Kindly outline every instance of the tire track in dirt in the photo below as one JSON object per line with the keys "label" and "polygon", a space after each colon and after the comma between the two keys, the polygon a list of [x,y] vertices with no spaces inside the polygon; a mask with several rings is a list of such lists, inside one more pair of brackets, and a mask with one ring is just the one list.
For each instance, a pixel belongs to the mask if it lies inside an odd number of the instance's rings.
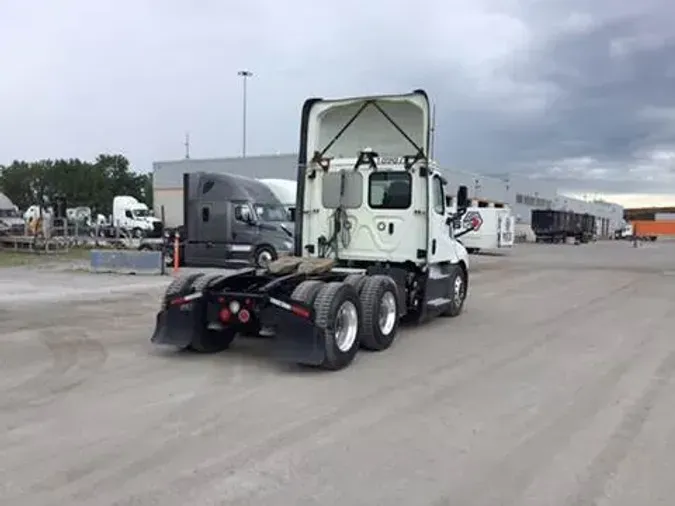
{"label": "tire track in dirt", "polygon": [[[233,473],[242,468],[310,438],[319,432],[342,422],[348,417],[353,416],[377,403],[384,397],[420,390],[409,397],[415,399],[414,403],[407,403],[402,409],[384,416],[386,418],[400,412],[414,411],[425,405],[445,398],[457,389],[471,383],[477,378],[496,372],[564,334],[560,331],[546,333],[542,336],[530,340],[513,352],[487,361],[486,356],[494,354],[499,344],[499,339],[485,343],[481,349],[458,356],[430,370],[399,379],[366,395],[348,401],[336,408],[324,410],[321,414],[293,423],[275,431],[263,440],[198,467],[191,475],[173,480],[166,493],[179,493],[181,489],[197,486],[204,487],[214,480]],[[140,476],[143,471],[165,462],[185,443],[179,438],[162,446],[159,450],[132,462],[110,475],[79,491],[76,499],[83,500],[93,498],[97,488],[123,483],[131,476]],[[532,330],[548,326],[578,312],[587,313],[594,311],[597,305],[620,293],[634,289],[637,280],[633,279],[612,290],[591,298],[578,305],[541,320],[533,325]],[[474,362],[478,367],[467,375],[428,394],[427,385],[429,379],[437,379],[440,373],[448,372],[459,366],[466,366],[468,361]],[[221,425],[228,422],[217,414],[213,425],[204,424],[200,433],[206,435],[217,433]],[[200,448],[194,447],[189,450],[196,454],[200,453]]]}
{"label": "tire track in dirt", "polygon": [[[64,328],[54,327],[42,330],[39,338],[40,342],[49,350],[51,358],[51,364],[36,375],[2,392],[0,400],[0,411],[12,411],[14,416],[17,410],[32,409],[40,407],[53,402],[61,394],[68,392],[82,383],[92,374],[101,368],[107,359],[107,353],[104,346],[99,342],[91,338],[86,331],[77,337],[65,337],[64,334],[72,334],[78,332],[71,327]],[[75,375],[69,375],[70,371],[75,371]]]}
{"label": "tire track in dirt", "polygon": [[568,504],[572,506],[581,506],[589,504],[595,504],[598,499],[604,495],[608,483],[615,474],[619,466],[625,459],[635,440],[642,431],[652,409],[663,393],[665,388],[675,375],[675,349],[659,365],[649,386],[641,396],[630,408],[625,414],[618,427],[611,435],[607,444],[591,463],[584,480],[580,483],[578,492]]}
{"label": "tire track in dirt", "polygon": [[[511,450],[499,461],[493,464],[490,471],[480,475],[477,479],[465,484],[462,488],[440,498],[432,506],[449,506],[455,504],[467,505],[493,503],[497,501],[504,504],[518,504],[524,491],[534,481],[537,471],[548,463],[571,436],[583,428],[604,406],[602,401],[608,397],[635,362],[637,357],[645,353],[648,345],[659,338],[658,334],[651,332],[646,328],[645,337],[635,344],[629,354],[603,374],[593,383],[581,389],[573,403],[541,429],[525,439]],[[507,488],[486,492],[496,494],[489,498],[485,497],[485,482],[509,483]],[[584,494],[579,505],[592,504],[586,500]],[[675,368],[675,360],[668,365]],[[675,351],[671,358],[675,359]],[[651,327],[659,324],[655,322]]]}

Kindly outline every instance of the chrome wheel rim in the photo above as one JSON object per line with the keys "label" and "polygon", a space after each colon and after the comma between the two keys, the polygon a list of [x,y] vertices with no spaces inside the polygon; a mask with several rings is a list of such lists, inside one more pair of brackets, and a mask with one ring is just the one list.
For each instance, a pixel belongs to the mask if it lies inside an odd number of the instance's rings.
{"label": "chrome wheel rim", "polygon": [[454,302],[457,307],[461,306],[464,298],[464,283],[462,277],[458,275],[455,279],[454,284],[454,288],[453,292],[454,298]]}
{"label": "chrome wheel rim", "polygon": [[379,326],[380,332],[384,335],[389,335],[392,331],[395,325],[396,319],[396,300],[394,294],[387,290],[383,295],[380,303],[379,312]]}
{"label": "chrome wheel rim", "polygon": [[344,301],[337,310],[334,333],[335,342],[338,349],[342,352],[347,352],[354,346],[358,332],[358,315],[356,307],[351,301]]}
{"label": "chrome wheel rim", "polygon": [[258,264],[262,267],[266,267],[272,260],[272,255],[269,251],[265,250],[265,251],[260,252],[258,256]]}

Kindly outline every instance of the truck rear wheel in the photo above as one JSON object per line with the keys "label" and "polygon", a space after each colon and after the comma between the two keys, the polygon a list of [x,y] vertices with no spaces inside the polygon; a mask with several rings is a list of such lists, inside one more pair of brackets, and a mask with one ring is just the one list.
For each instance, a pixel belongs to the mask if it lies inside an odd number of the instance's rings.
{"label": "truck rear wheel", "polygon": [[291,299],[312,306],[320,290],[325,284],[325,282],[318,280],[307,280],[299,284],[294,290],[291,295]]}
{"label": "truck rear wheel", "polygon": [[366,281],[367,277],[365,274],[350,274],[345,278],[343,282],[351,285],[355,287],[358,294],[360,294],[365,281]]}
{"label": "truck rear wheel", "polygon": [[187,295],[193,291],[192,286],[195,281],[204,274],[198,273],[189,273],[191,274],[182,275],[174,278],[167,288],[162,301],[162,309],[166,308],[170,299],[180,295]]}
{"label": "truck rear wheel", "polygon": [[446,317],[456,317],[462,312],[467,290],[467,277],[462,268],[458,265],[453,265],[449,278],[450,287],[449,296],[451,301],[447,308],[441,313],[441,316]]}
{"label": "truck rear wheel", "polygon": [[[216,353],[227,349],[231,344],[236,336],[236,332],[232,328],[216,329],[211,329],[206,326],[206,314],[200,314],[196,316],[196,327],[194,333],[194,338],[187,348],[191,351],[202,353]],[[193,291],[197,292],[202,291],[215,281],[223,277],[223,274],[215,274],[205,275],[201,274],[192,284]],[[196,306],[206,310],[206,305],[200,304]]]}
{"label": "truck rear wheel", "polygon": [[360,335],[361,346],[371,351],[381,351],[390,347],[397,335],[399,320],[397,296],[397,287],[395,283],[390,277],[382,275],[375,275],[365,277],[360,294],[360,298],[363,314],[363,320],[362,331]]}
{"label": "truck rear wheel", "polygon": [[325,358],[320,367],[331,370],[339,370],[349,365],[353,360],[359,348],[359,336],[361,329],[361,318],[362,310],[358,294],[352,285],[338,282],[331,282],[324,285],[318,293],[313,305],[315,312],[315,323],[323,334],[325,345]]}

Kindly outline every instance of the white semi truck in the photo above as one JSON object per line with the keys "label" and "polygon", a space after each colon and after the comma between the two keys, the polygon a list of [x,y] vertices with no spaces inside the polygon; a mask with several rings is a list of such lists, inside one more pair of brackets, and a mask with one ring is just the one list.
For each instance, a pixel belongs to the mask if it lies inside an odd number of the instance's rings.
{"label": "white semi truck", "polygon": [[376,351],[386,350],[393,344],[402,318],[418,324],[434,316],[456,317],[462,312],[469,282],[469,255],[448,227],[465,212],[467,187],[458,188],[456,214],[448,216],[445,194],[447,182],[430,156],[430,108],[426,93],[418,89],[410,94],[333,99],[308,99],[303,106],[297,179],[298,193],[293,256],[282,257],[262,269],[246,268],[230,273],[192,273],[176,278],[165,291],[151,341],[201,352],[217,352],[228,348],[238,333],[249,334],[272,329],[277,355],[287,361],[334,370],[349,366],[360,348]]}
{"label": "white semi truck", "polygon": [[151,237],[157,237],[161,236],[162,227],[161,220],[155,217],[146,204],[139,201],[132,196],[121,195],[113,197],[113,204],[112,223],[113,227],[128,231],[134,238]]}

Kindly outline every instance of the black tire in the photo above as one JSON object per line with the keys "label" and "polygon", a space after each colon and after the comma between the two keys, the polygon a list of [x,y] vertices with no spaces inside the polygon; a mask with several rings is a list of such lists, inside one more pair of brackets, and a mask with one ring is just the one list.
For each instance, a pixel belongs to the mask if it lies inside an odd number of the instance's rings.
{"label": "black tire", "polygon": [[360,294],[365,281],[366,281],[367,277],[365,274],[350,274],[345,278],[343,282],[351,285],[355,287],[358,293]]}
{"label": "black tire", "polygon": [[440,315],[444,317],[456,317],[461,313],[463,309],[468,287],[467,284],[467,277],[462,267],[458,265],[454,265],[451,270],[449,278],[451,304]]}
{"label": "black tire", "polygon": [[194,291],[201,291],[205,289],[209,286],[214,282],[224,277],[222,274],[202,274],[199,278],[195,280],[192,284]]}
{"label": "black tire", "polygon": [[[390,277],[383,275],[375,275],[365,277],[360,294],[360,299],[363,313],[362,322],[362,330],[360,336],[360,343],[363,348],[373,351],[382,351],[388,349],[394,341],[397,334],[399,323],[398,290],[396,284]],[[380,319],[380,313],[386,296],[393,305],[393,326],[384,334]]]}
{"label": "black tire", "polygon": [[202,273],[191,273],[179,276],[173,279],[165,291],[165,294],[162,300],[162,309],[166,308],[170,299],[180,295],[186,295],[193,292],[192,286],[195,281],[203,275]]}
{"label": "black tire", "polygon": [[[193,341],[188,345],[187,349],[194,352],[201,353],[215,353],[220,352],[228,348],[236,337],[236,332],[230,328],[216,330],[207,328],[205,324],[206,320],[206,314],[197,315],[195,332]],[[200,275],[192,284],[193,291],[198,292],[205,289],[214,282],[222,278],[223,274],[208,274]],[[206,309],[206,305],[199,305],[200,308]]]}
{"label": "black tire", "polygon": [[312,307],[320,290],[325,284],[325,282],[318,280],[307,280],[299,284],[294,290],[291,295],[291,299],[308,305]]}
{"label": "black tire", "polygon": [[[315,323],[323,334],[325,342],[325,358],[320,367],[329,370],[340,370],[351,364],[359,348],[359,335],[361,331],[361,318],[362,312],[359,298],[355,288],[351,285],[338,282],[331,282],[324,285],[319,292],[313,304],[315,312]],[[356,333],[353,340],[348,348],[341,350],[336,342],[334,331],[339,309],[346,303],[350,303],[355,308],[357,321],[356,326]]]}
{"label": "black tire", "polygon": [[[254,252],[253,258],[253,262],[256,268],[266,268],[267,265],[278,258],[277,252],[272,246],[268,245],[264,245],[256,248]],[[269,258],[269,261],[264,259]]]}
{"label": "black tire", "polygon": [[141,238],[145,235],[143,230],[139,228],[134,228],[132,231],[132,237],[135,238]]}

